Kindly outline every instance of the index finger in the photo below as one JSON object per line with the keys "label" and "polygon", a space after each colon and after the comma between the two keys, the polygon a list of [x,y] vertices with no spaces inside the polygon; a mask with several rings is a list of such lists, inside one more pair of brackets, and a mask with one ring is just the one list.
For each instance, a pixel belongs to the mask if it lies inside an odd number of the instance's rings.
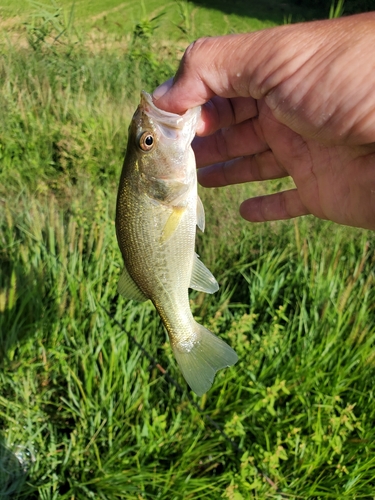
{"label": "index finger", "polygon": [[197,131],[197,135],[202,136],[210,135],[220,129],[231,127],[255,117],[258,115],[258,109],[256,100],[248,97],[228,98],[224,98],[217,96],[215,96],[202,106],[201,121]]}

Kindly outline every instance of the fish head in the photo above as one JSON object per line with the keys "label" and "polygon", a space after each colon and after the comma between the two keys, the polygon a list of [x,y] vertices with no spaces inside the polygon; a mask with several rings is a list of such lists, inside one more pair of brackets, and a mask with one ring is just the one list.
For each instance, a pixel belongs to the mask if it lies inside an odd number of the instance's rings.
{"label": "fish head", "polygon": [[150,95],[142,90],[140,103],[134,115],[129,128],[128,149],[132,150],[132,155],[137,160],[132,162],[133,168],[137,169],[138,174],[147,182],[163,186],[163,182],[168,183],[174,182],[179,184],[188,185],[196,177],[195,168],[195,160],[191,145],[200,115],[200,107],[192,108],[182,115],[167,112],[156,107]]}

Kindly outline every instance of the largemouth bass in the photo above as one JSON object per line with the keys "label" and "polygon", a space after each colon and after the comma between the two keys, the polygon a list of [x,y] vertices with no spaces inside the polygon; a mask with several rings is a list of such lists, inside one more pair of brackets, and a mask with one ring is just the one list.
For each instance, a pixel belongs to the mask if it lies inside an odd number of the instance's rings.
{"label": "largemouth bass", "polygon": [[116,219],[116,232],[125,267],[119,279],[118,290],[124,297],[140,301],[151,300],[156,308],[168,333],[174,354],[184,377],[191,389],[198,395],[204,394],[211,386],[217,370],[235,364],[238,358],[234,350],[207,329],[194,320],[189,305],[188,287],[211,294],[218,290],[218,284],[212,274],[199,259],[194,250],[197,225],[203,232],[205,221],[203,206],[198,196],[195,159],[191,144],[200,114],[200,107],[189,110],[182,116],[160,110],[154,104],[150,95],[142,91],[141,100],[130,125],[126,156],[124,161],[117,198]]}

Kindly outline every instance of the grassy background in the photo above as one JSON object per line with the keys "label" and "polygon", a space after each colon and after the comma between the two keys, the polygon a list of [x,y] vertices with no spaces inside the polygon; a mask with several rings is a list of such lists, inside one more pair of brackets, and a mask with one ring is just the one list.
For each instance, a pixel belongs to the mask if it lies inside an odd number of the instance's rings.
{"label": "grassy background", "polygon": [[[181,377],[159,318],[150,304],[139,304],[117,297],[116,289],[121,260],[115,239],[113,218],[117,183],[126,144],[127,127],[142,87],[150,90],[174,72],[183,47],[195,36],[263,27],[303,15],[300,7],[269,2],[256,18],[251,6],[243,13],[241,3],[222,1],[220,11],[208,2],[166,4],[125,2],[76,2],[73,17],[69,2],[46,6],[3,0],[1,10],[0,108],[2,113],[0,144],[0,497],[6,499],[178,499],[197,498],[238,500],[252,498],[373,498],[375,489],[374,428],[375,407],[373,383],[375,369],[374,284],[374,233],[341,227],[307,217],[296,221],[251,225],[238,218],[238,204],[245,197],[265,189],[255,184],[201,192],[207,215],[207,231],[198,237],[198,251],[222,287],[213,297],[191,292],[193,311],[197,319],[229,342],[241,358],[235,367],[218,373],[212,390],[200,399],[190,393]],[[158,368],[142,349],[158,360]],[[279,182],[272,182],[269,190],[280,188]]]}
{"label": "grassy background", "polygon": [[86,31],[92,31],[97,35],[104,32],[106,36],[110,33],[122,37],[133,30],[134,25],[142,19],[150,19],[158,15],[162,14],[160,22],[164,39],[173,39],[180,38],[181,32],[193,37],[203,36],[208,34],[215,35],[225,34],[229,32],[247,31],[282,23],[286,20],[291,18],[295,21],[328,16],[329,7],[317,9],[308,5],[298,5],[298,1],[280,2],[276,0],[265,0],[260,3],[246,2],[239,0],[197,0],[193,2],[182,0],[175,0],[164,2],[157,0],[140,1],[132,0],[123,1],[119,0],[93,0],[89,2],[78,0],[74,3],[69,0],[60,0],[57,4],[51,0],[51,3],[22,0],[15,2],[11,0],[2,0],[0,8],[0,14],[6,18],[12,17],[14,22],[24,20],[26,16],[33,13],[39,15],[44,10],[51,10],[49,6],[64,7],[67,13],[73,7],[76,26]]}

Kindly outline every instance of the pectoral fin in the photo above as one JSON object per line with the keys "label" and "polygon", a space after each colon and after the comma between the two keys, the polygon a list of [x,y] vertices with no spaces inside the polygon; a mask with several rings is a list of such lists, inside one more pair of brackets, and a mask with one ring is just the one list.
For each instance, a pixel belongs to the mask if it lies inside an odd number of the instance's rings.
{"label": "pectoral fin", "polygon": [[147,300],[147,298],[142,292],[130,276],[126,268],[124,268],[120,276],[117,289],[119,294],[128,299],[136,300],[142,302]]}
{"label": "pectoral fin", "polygon": [[185,211],[187,207],[179,206],[175,206],[172,211],[166,223],[161,236],[161,242],[164,243],[169,240],[169,239],[173,234],[176,230]]}
{"label": "pectoral fin", "polygon": [[197,225],[202,232],[204,232],[205,226],[205,214],[203,205],[201,200],[199,196],[197,198]]}
{"label": "pectoral fin", "polygon": [[196,253],[195,256],[190,284],[190,288],[200,291],[208,293],[214,293],[220,288],[216,280],[212,274],[203,263],[199,259],[199,257]]}

